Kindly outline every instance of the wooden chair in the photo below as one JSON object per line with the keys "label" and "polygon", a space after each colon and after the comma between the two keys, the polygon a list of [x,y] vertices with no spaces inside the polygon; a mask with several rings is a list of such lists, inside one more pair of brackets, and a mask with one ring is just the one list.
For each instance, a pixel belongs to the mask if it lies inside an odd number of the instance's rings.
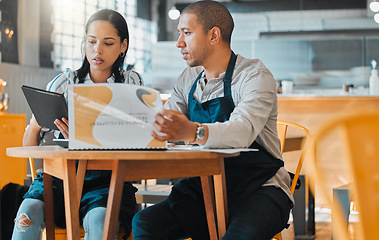
{"label": "wooden chair", "polygon": [[[285,145],[288,127],[290,127],[298,129],[304,132],[305,136],[305,140],[307,140],[310,135],[310,132],[304,127],[295,123],[283,120],[277,120],[277,126],[278,136],[281,142],[281,154],[283,154]],[[297,181],[299,177],[300,173],[303,163],[303,153],[301,153],[301,155],[297,164],[296,170],[293,178],[292,181],[290,189],[291,193],[293,194],[295,190]],[[273,236],[272,240],[282,240],[282,236],[281,232]]]}
{"label": "wooden chair", "polygon": [[[55,239],[58,240],[62,240],[67,239],[66,230],[67,229],[63,229],[57,228],[55,230]],[[35,179],[36,175],[36,171],[35,167],[34,160],[33,158],[28,158],[28,161],[31,175],[32,181]],[[81,238],[84,238],[84,230],[85,229],[81,228],[80,233]],[[46,240],[46,230],[45,228],[42,239]]]}
{"label": "wooden chair", "polygon": [[352,181],[349,187],[353,194],[359,216],[359,222],[352,225],[357,239],[376,239],[377,235],[377,227],[379,224],[379,108],[354,111],[351,113],[334,118],[324,123],[312,136],[306,144],[304,149],[305,159],[305,167],[310,170],[309,173],[310,180],[315,183],[329,204],[334,207],[334,217],[332,223],[334,239],[341,239],[346,240],[351,239],[346,228],[344,212],[341,207],[333,206],[333,201],[327,183],[329,179],[325,177],[329,169],[322,169],[320,159],[322,150],[321,144],[323,140],[339,132],[342,145],[341,150],[345,153],[348,171],[351,175]]}

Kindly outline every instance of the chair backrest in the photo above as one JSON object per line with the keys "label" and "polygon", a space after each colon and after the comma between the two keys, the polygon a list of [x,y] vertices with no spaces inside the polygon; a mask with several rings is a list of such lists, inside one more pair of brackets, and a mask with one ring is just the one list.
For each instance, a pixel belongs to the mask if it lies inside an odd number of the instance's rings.
{"label": "chair backrest", "polygon": [[[284,151],[284,147],[287,134],[288,127],[292,127],[300,130],[304,132],[305,134],[305,142],[308,138],[310,136],[310,132],[304,127],[298,124],[289,121],[281,120],[277,120],[277,128],[278,136],[281,142],[281,153],[282,155]],[[303,153],[301,153],[294,177],[292,181],[291,187],[290,190],[293,195],[296,185],[303,163]]]}
{"label": "chair backrest", "polygon": [[[374,239],[378,236],[376,228],[379,224],[379,108],[358,111],[335,118],[325,123],[311,136],[306,145],[304,151],[306,159],[306,167],[314,171],[309,171],[310,180],[314,181],[314,183],[320,187],[330,205],[332,201],[325,184],[328,180],[325,176],[327,171],[321,169],[318,162],[317,150],[322,151],[319,144],[319,150],[316,146],[324,139],[338,130],[342,133],[342,146],[343,150],[346,154],[348,164],[348,168],[352,178],[352,192],[359,214],[359,224],[353,224],[358,227],[356,236],[360,239]],[[343,209],[337,208],[336,211],[337,220],[332,222],[336,239],[350,239],[347,232],[344,221]]]}

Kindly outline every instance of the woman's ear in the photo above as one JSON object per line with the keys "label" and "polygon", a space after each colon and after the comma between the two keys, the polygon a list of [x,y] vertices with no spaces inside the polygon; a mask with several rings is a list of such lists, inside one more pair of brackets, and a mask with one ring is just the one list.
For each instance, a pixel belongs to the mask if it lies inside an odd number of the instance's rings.
{"label": "woman's ear", "polygon": [[214,45],[220,41],[221,37],[221,31],[219,27],[214,27],[209,31],[211,36],[210,37],[210,44],[213,45]]}
{"label": "woman's ear", "polygon": [[125,39],[124,40],[121,44],[121,52],[124,52],[124,54],[127,49],[128,45],[128,41],[129,40]]}

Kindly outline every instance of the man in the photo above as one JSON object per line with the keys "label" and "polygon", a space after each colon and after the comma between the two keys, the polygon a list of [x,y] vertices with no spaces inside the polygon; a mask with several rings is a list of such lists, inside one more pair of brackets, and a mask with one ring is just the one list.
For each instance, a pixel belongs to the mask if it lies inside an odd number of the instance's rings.
{"label": "man", "polygon": [[[225,166],[229,213],[228,230],[222,239],[231,239],[268,240],[287,226],[288,217],[294,201],[289,190],[290,179],[288,173],[284,168],[280,153],[280,142],[277,136],[276,124],[277,114],[277,99],[275,82],[272,75],[259,60],[251,60],[235,54],[231,51],[230,44],[234,23],[229,11],[220,3],[212,1],[201,1],[192,4],[183,10],[178,26],[179,34],[177,45],[189,67],[182,72],[174,88],[172,95],[161,112],[157,114],[154,126],[163,136],[152,133],[154,138],[164,141],[184,141],[209,147],[225,148],[242,147],[258,148],[259,151],[242,152],[239,157],[225,158]],[[209,238],[201,186],[199,178],[188,178],[174,185],[168,198],[164,201],[139,212],[133,220],[133,231],[134,239],[178,239],[186,237],[202,240]]]}

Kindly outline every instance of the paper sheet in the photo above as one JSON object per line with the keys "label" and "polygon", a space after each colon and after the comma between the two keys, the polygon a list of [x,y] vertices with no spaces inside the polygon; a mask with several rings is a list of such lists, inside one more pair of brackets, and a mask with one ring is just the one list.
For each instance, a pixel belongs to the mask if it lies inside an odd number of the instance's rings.
{"label": "paper sheet", "polygon": [[82,85],[69,85],[68,97],[69,107],[69,149],[124,149],[165,148],[166,144],[152,138],[151,133],[154,129],[152,125],[154,121],[156,113],[162,108],[162,102],[159,92],[153,89],[141,86],[126,84],[106,84]]}
{"label": "paper sheet", "polygon": [[241,148],[230,148],[224,149],[218,148],[220,149],[212,148],[205,148],[201,146],[187,145],[175,145],[177,146],[172,146],[168,147],[168,150],[171,151],[207,151],[214,152],[231,154],[240,152],[253,151],[259,151],[259,149]]}

